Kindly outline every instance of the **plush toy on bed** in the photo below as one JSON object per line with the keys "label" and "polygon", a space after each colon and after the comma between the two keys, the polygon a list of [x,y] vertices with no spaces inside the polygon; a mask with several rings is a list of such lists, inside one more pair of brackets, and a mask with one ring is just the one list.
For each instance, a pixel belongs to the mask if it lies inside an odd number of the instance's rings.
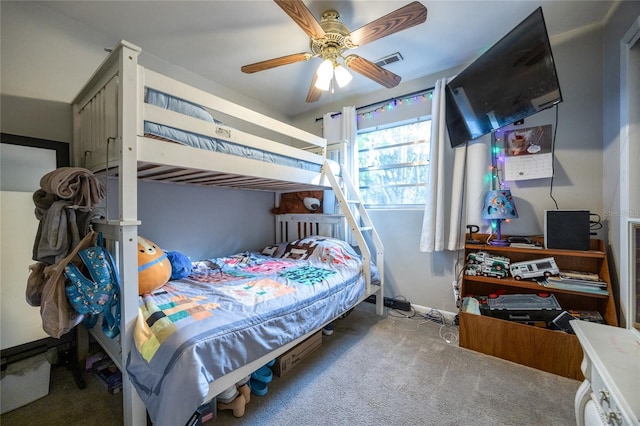
{"label": "plush toy on bed", "polygon": [[322,213],[322,209],[323,191],[301,191],[299,192],[285,193],[281,194],[279,207],[272,208],[272,214],[303,213]]}
{"label": "plush toy on bed", "polygon": [[176,280],[188,277],[191,273],[192,269],[192,264],[189,258],[185,255],[179,252],[175,251],[167,251],[166,253],[172,268],[170,280]]}
{"label": "plush toy on bed", "polygon": [[168,282],[171,277],[172,271],[172,267],[166,253],[158,246],[154,243],[138,235],[138,271],[139,293],[140,295],[151,292],[161,287]]}

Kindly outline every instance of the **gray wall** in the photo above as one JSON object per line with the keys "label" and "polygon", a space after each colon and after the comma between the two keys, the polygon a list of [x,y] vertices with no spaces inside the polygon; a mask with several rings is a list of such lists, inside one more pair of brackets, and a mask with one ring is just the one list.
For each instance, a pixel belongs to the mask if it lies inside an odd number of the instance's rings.
{"label": "gray wall", "polygon": [[[602,27],[594,26],[552,39],[552,46],[564,101],[559,105],[555,158],[555,177],[553,181],[553,195],[560,209],[586,209],[603,217],[604,211],[602,192],[603,168],[602,137],[603,105],[602,82]],[[423,209],[406,210],[375,210],[370,213],[385,246],[385,268],[388,287],[387,296],[403,295],[414,304],[452,312],[456,311],[451,285],[456,273],[455,264],[462,261],[458,252],[447,252],[430,254],[419,252],[419,235],[422,225]],[[543,235],[544,210],[557,208],[550,196],[551,178],[524,181],[509,182],[519,213],[519,218],[503,226],[502,233],[514,235]],[[361,106],[433,86],[436,80],[444,76],[454,76],[459,69],[451,70],[402,84],[391,90],[382,90],[294,117],[292,124],[321,135],[321,123],[314,120],[327,112],[340,110],[343,105]],[[525,127],[549,124],[556,126],[555,110],[545,110],[526,120]],[[484,143],[489,147],[490,136],[484,136],[474,143]],[[607,233],[600,231],[596,237],[607,239]]]}
{"label": "gray wall", "polygon": [[[623,305],[628,302],[628,291],[630,283],[626,282],[617,283],[620,255],[620,235],[621,220],[619,210],[620,200],[619,183],[620,177],[618,172],[620,161],[620,83],[621,39],[634,21],[640,17],[640,2],[619,2],[616,9],[605,26],[603,37],[604,52],[603,57],[603,153],[604,163],[603,188],[605,212],[604,216],[610,245],[610,268],[614,276],[614,280],[619,287],[615,299]],[[636,192],[640,191],[640,182],[630,182],[631,190]],[[629,324],[629,318],[624,317],[624,310],[619,310],[622,325]],[[639,93],[628,95],[639,97]]]}
{"label": "gray wall", "polygon": [[[118,41],[74,21],[59,15],[32,2],[1,2],[1,38],[0,122],[1,132],[64,142],[72,142],[71,102],[84,84],[107,55],[104,48],[115,46]],[[196,259],[262,247],[273,242],[275,234],[273,217],[269,212],[274,203],[274,194],[252,191],[140,183],[139,188],[139,216],[143,222],[139,233],[162,247],[182,252]],[[270,110],[265,106],[156,57],[143,54],[139,61],[155,70],[266,114]],[[109,207],[112,217],[117,217],[117,198],[110,190]],[[185,230],[186,223],[197,227],[196,233]],[[286,117],[274,116],[282,121]]]}
{"label": "gray wall", "polygon": [[274,194],[268,192],[156,183],[142,182],[139,186],[139,205],[144,207],[140,209],[139,218],[142,223],[139,229],[139,234],[157,243],[160,247],[181,252],[196,260],[232,254],[248,250],[259,250],[274,242],[274,220],[269,210],[273,206]]}

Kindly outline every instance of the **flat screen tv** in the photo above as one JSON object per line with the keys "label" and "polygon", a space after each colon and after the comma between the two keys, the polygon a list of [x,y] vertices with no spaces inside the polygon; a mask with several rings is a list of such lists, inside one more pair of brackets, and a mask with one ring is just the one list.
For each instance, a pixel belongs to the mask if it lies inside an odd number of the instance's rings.
{"label": "flat screen tv", "polygon": [[561,102],[562,98],[550,44],[541,6],[530,15],[446,85],[446,122],[452,147],[460,145],[505,126],[522,120],[540,111],[551,107]]}

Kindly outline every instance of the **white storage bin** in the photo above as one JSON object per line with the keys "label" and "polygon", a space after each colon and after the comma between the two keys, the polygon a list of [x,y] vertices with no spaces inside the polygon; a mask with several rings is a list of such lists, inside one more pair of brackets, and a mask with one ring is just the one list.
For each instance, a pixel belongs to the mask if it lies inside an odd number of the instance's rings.
{"label": "white storage bin", "polygon": [[49,394],[50,373],[51,365],[48,361],[45,353],[39,355],[9,364],[0,379],[0,410],[2,414],[23,406],[43,397]]}

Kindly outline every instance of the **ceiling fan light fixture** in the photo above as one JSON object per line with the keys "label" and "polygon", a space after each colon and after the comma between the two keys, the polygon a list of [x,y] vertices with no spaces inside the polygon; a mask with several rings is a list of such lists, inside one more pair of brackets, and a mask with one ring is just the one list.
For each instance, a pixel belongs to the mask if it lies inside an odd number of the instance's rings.
{"label": "ceiling fan light fixture", "polygon": [[339,87],[342,88],[346,86],[352,79],[353,77],[352,76],[346,68],[341,65],[337,65],[334,70],[336,81]]}
{"label": "ceiling fan light fixture", "polygon": [[330,81],[333,77],[334,69],[332,60],[326,58],[320,65],[317,70],[317,76],[318,80],[325,81]]}
{"label": "ceiling fan light fixture", "polygon": [[[306,34],[310,40],[310,52],[298,53],[242,66],[241,71],[245,73],[252,73],[308,60],[312,58],[320,58],[324,61],[317,69],[305,100],[309,103],[318,101],[322,91],[334,90],[333,81],[341,88],[351,81],[351,75],[345,67],[374,81],[387,88],[395,87],[400,83],[401,77],[375,63],[356,55],[343,56],[347,51],[420,24],[427,20],[427,8],[418,1],[412,1],[406,5],[353,31],[339,20],[340,14],[334,10],[326,10],[319,22],[302,0],[273,0]],[[345,64],[340,67],[338,60]],[[398,60],[402,57],[398,54]]]}
{"label": "ceiling fan light fixture", "polygon": [[317,78],[315,83],[314,86],[318,89],[324,91],[328,91],[330,88],[332,77],[325,79]]}

